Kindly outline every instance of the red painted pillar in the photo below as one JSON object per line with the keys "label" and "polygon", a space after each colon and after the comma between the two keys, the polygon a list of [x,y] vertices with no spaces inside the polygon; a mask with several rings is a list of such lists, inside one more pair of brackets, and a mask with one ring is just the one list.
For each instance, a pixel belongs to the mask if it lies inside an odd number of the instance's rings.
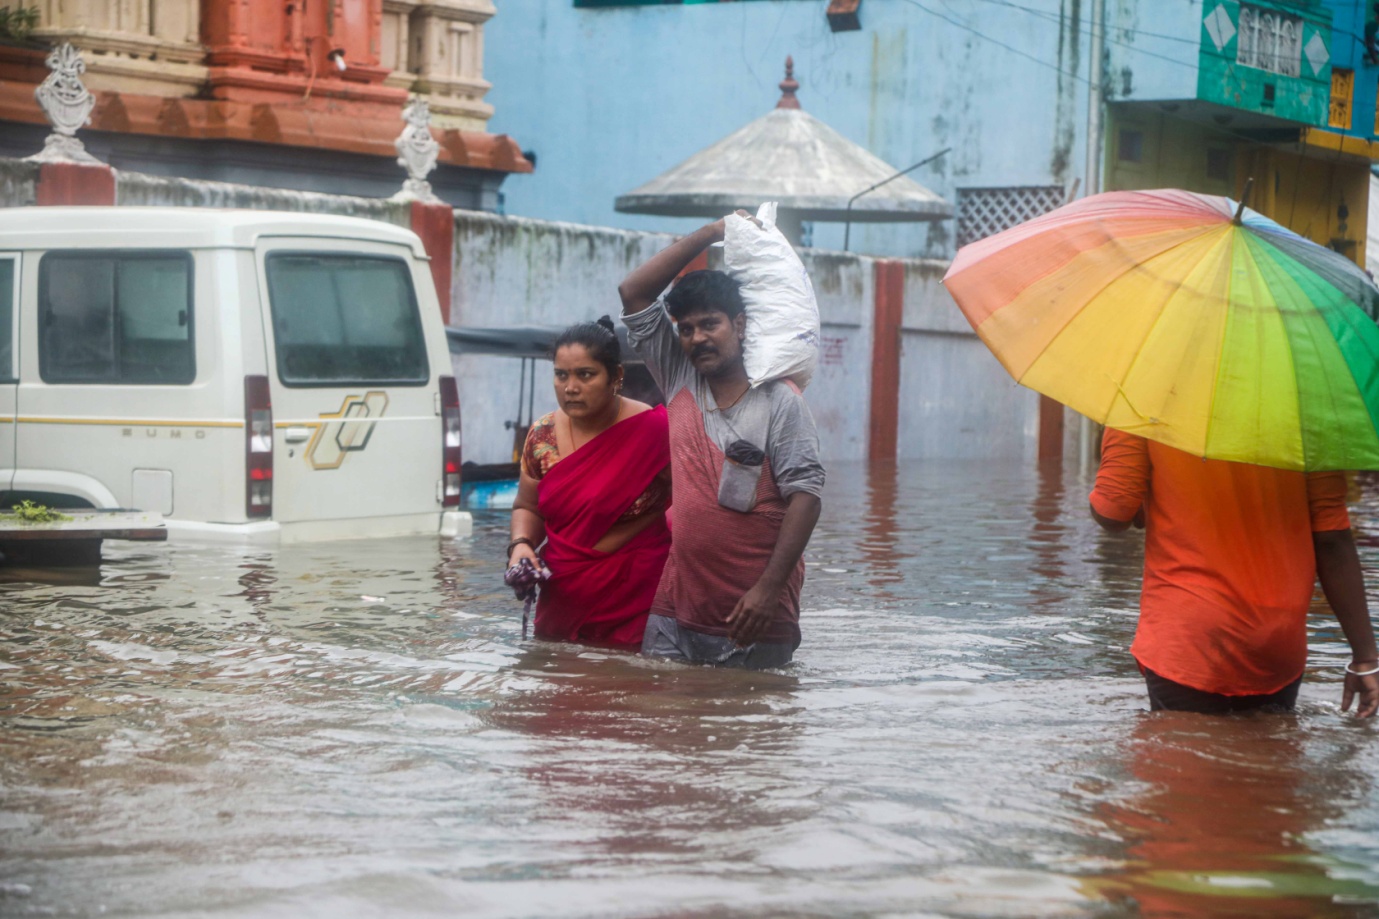
{"label": "red painted pillar", "polygon": [[1041,394],[1039,398],[1039,415],[1038,458],[1039,462],[1061,462],[1064,455],[1064,406],[1052,398]]}
{"label": "red painted pillar", "polygon": [[451,286],[454,257],[455,222],[453,209],[447,204],[412,201],[410,215],[411,228],[419,236],[430,259],[430,267],[438,298],[443,322],[449,324],[451,308]]}
{"label": "red painted pillar", "polygon": [[115,204],[115,178],[113,169],[105,164],[43,163],[40,168],[39,178],[36,189],[36,204],[42,206],[74,205],[97,206],[109,206]]}
{"label": "red painted pillar", "polygon": [[901,333],[904,299],[904,265],[897,261],[877,260],[874,265],[874,312],[868,453],[869,459],[893,461],[897,459],[900,385]]}

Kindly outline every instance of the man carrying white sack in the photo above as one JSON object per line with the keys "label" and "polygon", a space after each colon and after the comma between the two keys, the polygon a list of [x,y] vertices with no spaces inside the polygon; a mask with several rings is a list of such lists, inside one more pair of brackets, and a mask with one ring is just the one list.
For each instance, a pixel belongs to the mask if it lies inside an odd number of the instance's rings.
{"label": "man carrying white sack", "polygon": [[749,669],[775,668],[787,664],[800,643],[799,604],[804,575],[803,553],[819,517],[824,476],[815,424],[800,392],[790,381],[771,381],[752,388],[743,358],[747,324],[739,283],[719,270],[687,273],[661,300],[657,299],[677,275],[708,246],[725,238],[725,222],[721,219],[674,243],[631,273],[619,287],[630,341],[643,358],[666,396],[669,415],[673,484],[672,546],[648,621],[641,652],[646,656]]}

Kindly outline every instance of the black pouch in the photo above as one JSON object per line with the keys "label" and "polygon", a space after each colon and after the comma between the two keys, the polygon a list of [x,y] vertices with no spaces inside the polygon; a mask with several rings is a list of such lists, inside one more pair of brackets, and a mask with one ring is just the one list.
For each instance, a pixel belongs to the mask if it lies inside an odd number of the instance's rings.
{"label": "black pouch", "polygon": [[729,445],[726,451],[720,481],[718,500],[719,505],[738,512],[749,512],[755,507],[758,485],[765,458],[764,452],[747,441],[740,439]]}

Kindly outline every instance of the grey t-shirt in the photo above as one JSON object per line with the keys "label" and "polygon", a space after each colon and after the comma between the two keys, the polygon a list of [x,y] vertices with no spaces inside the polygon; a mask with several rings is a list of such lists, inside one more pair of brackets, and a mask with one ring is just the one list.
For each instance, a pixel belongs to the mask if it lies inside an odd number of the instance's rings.
{"label": "grey t-shirt", "polygon": [[642,312],[622,317],[629,330],[628,341],[642,357],[668,402],[682,389],[688,389],[703,414],[706,434],[722,451],[741,438],[763,450],[769,456],[772,472],[781,495],[786,498],[799,491],[821,496],[826,474],[820,459],[817,428],[804,398],[785,382],[770,382],[751,389],[731,407],[719,410],[708,385],[684,353],[672,320],[659,300]]}

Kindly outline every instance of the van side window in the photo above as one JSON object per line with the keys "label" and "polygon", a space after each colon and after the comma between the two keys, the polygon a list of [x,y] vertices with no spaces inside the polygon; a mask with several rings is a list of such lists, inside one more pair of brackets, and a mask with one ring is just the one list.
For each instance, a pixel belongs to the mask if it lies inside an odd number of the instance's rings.
{"label": "van side window", "polygon": [[14,362],[14,308],[15,292],[14,288],[15,268],[15,259],[0,259],[0,382],[14,382],[16,378]]}
{"label": "van side window", "polygon": [[39,288],[40,377],[46,382],[66,383],[190,384],[195,378],[194,342],[192,332],[192,262],[189,252],[89,252],[49,252],[40,261]]}
{"label": "van side window", "polygon": [[285,385],[312,386],[380,384],[425,384],[429,379],[429,368],[419,311],[411,281],[410,265],[400,259],[351,254],[277,253],[268,255],[266,268],[279,378]]}

